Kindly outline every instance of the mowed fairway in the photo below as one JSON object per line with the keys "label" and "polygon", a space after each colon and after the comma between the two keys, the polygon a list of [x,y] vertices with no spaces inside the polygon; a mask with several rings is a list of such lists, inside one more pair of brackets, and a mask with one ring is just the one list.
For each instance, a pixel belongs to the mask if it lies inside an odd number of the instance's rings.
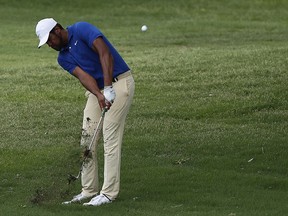
{"label": "mowed fairway", "polygon": [[[108,1],[44,0],[1,0],[0,15],[0,103],[0,216],[31,216],[118,215],[225,216],[278,216],[287,215],[288,209],[288,123],[288,101],[287,86],[288,52],[288,1],[253,0],[249,1],[229,0],[202,1],[190,0],[112,0]],[[79,204],[64,207],[62,203],[81,191],[80,181],[67,185],[67,173],[77,174],[80,165],[82,150],[79,146],[83,109],[85,104],[84,89],[77,80],[59,67],[56,61],[57,53],[47,46],[37,49],[38,40],[35,34],[35,24],[44,17],[53,17],[64,26],[80,21],[87,21],[99,27],[115,46],[132,69],[136,83],[135,97],[127,121],[122,153],[121,190],[118,199],[111,204],[98,207],[85,207]],[[99,147],[101,183],[103,175],[103,143]],[[143,24],[148,26],[146,33],[140,30]]]}

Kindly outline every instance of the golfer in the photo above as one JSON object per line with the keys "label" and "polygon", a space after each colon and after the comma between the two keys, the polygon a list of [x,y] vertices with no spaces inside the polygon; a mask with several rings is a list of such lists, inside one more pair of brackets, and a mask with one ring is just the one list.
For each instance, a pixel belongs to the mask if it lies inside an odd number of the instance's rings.
{"label": "golfer", "polygon": [[108,109],[104,119],[103,126],[104,154],[104,178],[102,188],[99,188],[97,156],[96,151],[97,139],[92,152],[92,156],[83,167],[81,179],[82,189],[81,193],[76,196],[68,203],[89,201],[83,205],[89,205],[98,206],[106,203],[110,203],[115,200],[119,192],[120,184],[120,175],[121,149],[125,120],[131,104],[134,93],[134,81],[129,67],[122,58],[117,51],[98,28],[86,22],[78,22],[70,26],[65,29],[52,18],[46,18],[39,21],[36,26],[36,34],[40,41],[38,47],[39,48],[46,43],[50,47],[59,52],[58,57],[58,62],[62,68],[78,79],[87,90],[85,94],[87,101],[84,111],[81,141],[82,146],[88,146],[91,141],[93,134],[104,108]]}

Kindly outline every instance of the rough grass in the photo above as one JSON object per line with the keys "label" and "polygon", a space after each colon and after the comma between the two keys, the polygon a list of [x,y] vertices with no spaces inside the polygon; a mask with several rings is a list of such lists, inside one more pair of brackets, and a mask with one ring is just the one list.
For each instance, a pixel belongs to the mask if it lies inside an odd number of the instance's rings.
{"label": "rough grass", "polygon": [[[286,26],[287,6],[285,1],[254,0],[247,2],[233,0],[201,1],[131,1],[127,0],[103,2],[89,1],[37,1],[11,0],[1,3],[0,14],[1,25],[0,40],[1,53],[0,76],[1,123],[0,164],[0,194],[1,214],[8,215],[179,215],[211,216],[224,215],[285,215],[287,211],[287,136],[287,47],[287,30]],[[56,53],[47,47],[38,50],[34,27],[39,18],[53,16],[65,26],[79,20],[89,21],[100,27],[115,45],[131,67],[136,81],[136,92],[133,104],[127,120],[122,157],[122,182],[120,197],[112,204],[95,208],[87,208],[80,205],[64,206],[60,204],[80,191],[80,183],[67,185],[67,173],[78,173],[81,151],[79,144],[83,108],[85,103],[84,90],[76,80],[60,69],[56,62]],[[139,30],[144,23],[150,28],[144,34]],[[104,152],[99,144],[99,156]],[[100,157],[100,168],[103,163]],[[102,167],[99,174],[102,178]]]}

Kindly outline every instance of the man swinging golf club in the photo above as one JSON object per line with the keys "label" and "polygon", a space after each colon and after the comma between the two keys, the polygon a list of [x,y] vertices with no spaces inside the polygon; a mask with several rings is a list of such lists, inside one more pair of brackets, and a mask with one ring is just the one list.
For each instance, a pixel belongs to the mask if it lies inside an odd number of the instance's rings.
{"label": "man swinging golf club", "polygon": [[101,190],[98,181],[98,169],[96,149],[97,139],[92,150],[91,148],[92,156],[85,163],[81,172],[81,178],[82,190],[80,194],[74,196],[72,200],[66,203],[82,202],[89,199],[91,200],[83,205],[89,205],[98,206],[106,203],[110,203],[115,200],[119,192],[120,184],[120,175],[121,149],[125,120],[131,104],[134,93],[134,81],[130,69],[118,52],[107,39],[98,28],[86,22],[78,22],[70,26],[65,29],[52,18],[46,18],[39,21],[36,26],[36,34],[40,41],[38,47],[39,48],[46,43],[50,47],[59,52],[58,58],[58,62],[62,68],[77,78],[87,90],[85,94],[87,101],[84,111],[81,141],[81,146],[88,146],[91,141],[94,131],[104,109],[108,110],[103,121],[104,159],[104,178]]}

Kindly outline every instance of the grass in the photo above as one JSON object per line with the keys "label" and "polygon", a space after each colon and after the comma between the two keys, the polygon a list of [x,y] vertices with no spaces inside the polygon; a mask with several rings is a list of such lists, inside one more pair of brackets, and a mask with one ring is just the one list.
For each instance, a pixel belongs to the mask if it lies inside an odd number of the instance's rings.
{"label": "grass", "polygon": [[[287,35],[286,20],[288,8],[285,1],[254,0],[250,1],[223,0],[211,1],[161,1],[130,1],[126,0],[105,2],[93,1],[37,1],[12,0],[1,3],[0,14],[1,31],[0,36],[1,57],[0,72],[1,127],[0,158],[0,193],[1,215],[142,215],[193,215],[197,216],[248,215],[285,215],[287,211],[287,138],[287,58]],[[117,48],[131,67],[136,81],[135,98],[127,120],[122,156],[121,192],[119,198],[112,204],[94,208],[87,208],[80,205],[64,206],[59,203],[80,192],[80,183],[67,185],[67,173],[77,174],[81,153],[79,145],[83,108],[85,103],[84,90],[76,80],[57,65],[55,52],[47,47],[36,49],[38,41],[34,32],[36,22],[43,17],[53,17],[65,26],[79,20],[85,20],[99,26]],[[143,33],[139,30],[144,23],[148,26],[148,31]],[[103,161],[100,157],[100,175],[102,178]],[[103,152],[100,144],[99,149],[101,157]]]}

